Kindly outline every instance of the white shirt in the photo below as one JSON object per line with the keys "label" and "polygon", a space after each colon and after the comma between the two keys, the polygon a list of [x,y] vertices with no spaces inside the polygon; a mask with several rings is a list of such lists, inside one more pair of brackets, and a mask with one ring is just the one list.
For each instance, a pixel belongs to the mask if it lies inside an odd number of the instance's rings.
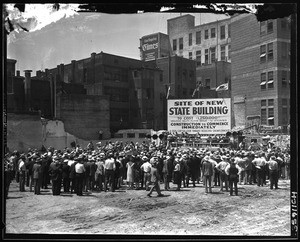
{"label": "white shirt", "polygon": [[151,165],[148,161],[144,163],[141,165],[141,168],[144,172],[149,173],[151,170]]}

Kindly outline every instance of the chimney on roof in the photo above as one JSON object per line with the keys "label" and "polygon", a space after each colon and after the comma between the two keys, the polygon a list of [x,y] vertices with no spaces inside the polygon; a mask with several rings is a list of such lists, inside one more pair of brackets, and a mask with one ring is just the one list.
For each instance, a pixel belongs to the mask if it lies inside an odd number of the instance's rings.
{"label": "chimney on roof", "polygon": [[17,70],[16,72],[16,76],[19,77],[20,77],[20,70]]}

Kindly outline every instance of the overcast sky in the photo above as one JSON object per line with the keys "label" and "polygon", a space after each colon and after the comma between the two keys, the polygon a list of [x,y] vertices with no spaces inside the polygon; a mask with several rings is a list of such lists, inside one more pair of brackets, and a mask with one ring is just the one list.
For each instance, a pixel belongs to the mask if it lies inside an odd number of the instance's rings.
{"label": "overcast sky", "polygon": [[[140,59],[139,48],[139,39],[143,36],[158,32],[167,33],[167,19],[180,16],[180,13],[153,13],[131,14],[120,14],[116,15],[112,14],[94,13],[79,13],[70,17],[61,19],[33,32],[13,32],[8,36],[7,55],[8,58],[17,60],[16,69],[21,71],[21,75],[24,75],[23,70],[29,69],[33,71],[32,75],[35,76],[35,72],[47,68],[51,69],[62,63],[68,64],[73,60],[78,60],[90,57],[91,52],[101,53],[101,51],[112,54],[138,59]],[[202,24],[229,17],[225,15],[198,13],[191,13],[195,18],[195,25]]]}

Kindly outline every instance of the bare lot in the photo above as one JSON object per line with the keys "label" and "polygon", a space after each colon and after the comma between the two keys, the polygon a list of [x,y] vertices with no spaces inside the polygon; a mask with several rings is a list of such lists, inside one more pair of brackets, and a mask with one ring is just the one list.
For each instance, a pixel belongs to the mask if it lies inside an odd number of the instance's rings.
{"label": "bare lot", "polygon": [[26,192],[19,192],[17,183],[13,181],[10,187],[10,191],[6,203],[6,232],[16,234],[22,233],[49,234],[104,234],[175,235],[227,235],[282,236],[290,236],[290,182],[285,180],[279,180],[279,190],[270,190],[268,186],[260,187],[253,185],[239,185],[239,196],[229,196],[227,192],[221,193],[218,186],[213,188],[213,194],[205,195],[202,182],[195,187],[183,188],[182,191],[162,191],[167,197],[157,197],[155,190],[150,198],[146,196],[147,192],[143,190],[126,190],[125,187],[115,192],[101,192],[85,193],[81,198],[73,194],[63,193],[59,196],[53,196],[51,190],[42,190],[42,195],[34,195],[26,186]]}

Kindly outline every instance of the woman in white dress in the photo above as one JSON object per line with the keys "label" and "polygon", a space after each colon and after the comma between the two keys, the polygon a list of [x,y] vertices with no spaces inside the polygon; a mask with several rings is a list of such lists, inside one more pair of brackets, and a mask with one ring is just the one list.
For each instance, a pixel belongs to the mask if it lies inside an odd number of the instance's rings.
{"label": "woman in white dress", "polygon": [[127,180],[126,180],[129,185],[129,188],[133,188],[134,176],[134,172],[133,168],[134,164],[132,157],[131,156],[129,160],[126,164],[127,172]]}

